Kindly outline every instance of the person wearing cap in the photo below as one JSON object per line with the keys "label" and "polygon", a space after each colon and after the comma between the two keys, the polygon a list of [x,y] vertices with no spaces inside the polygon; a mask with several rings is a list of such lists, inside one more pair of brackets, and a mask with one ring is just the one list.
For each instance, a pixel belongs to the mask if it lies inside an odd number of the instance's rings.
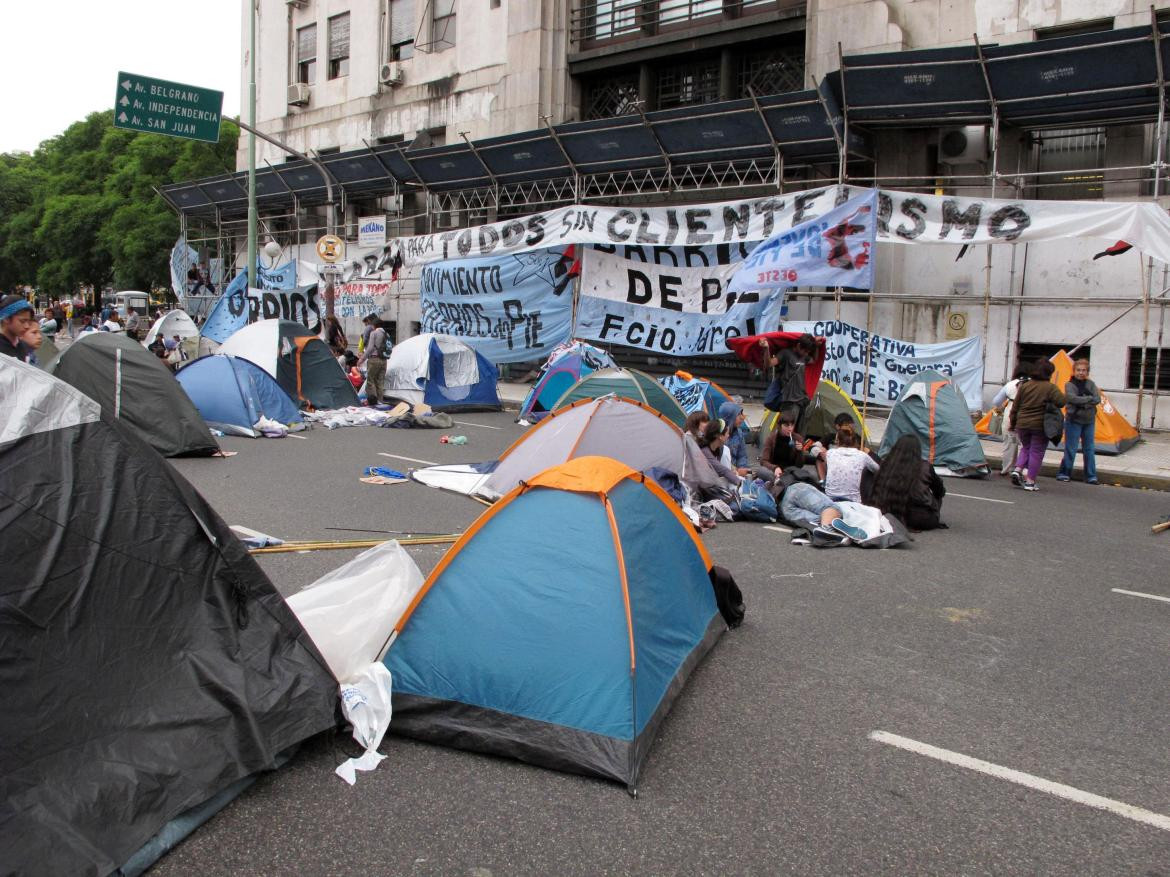
{"label": "person wearing cap", "polygon": [[23,296],[11,294],[0,299],[0,354],[11,356],[23,362],[28,362],[32,350],[23,342],[22,337],[32,325],[36,325],[35,309]]}

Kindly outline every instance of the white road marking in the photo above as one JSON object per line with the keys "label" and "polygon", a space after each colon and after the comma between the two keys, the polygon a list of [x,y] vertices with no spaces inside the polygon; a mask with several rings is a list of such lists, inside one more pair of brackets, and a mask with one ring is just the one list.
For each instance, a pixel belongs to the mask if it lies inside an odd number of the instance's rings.
{"label": "white road marking", "polygon": [[292,433],[287,433],[285,437],[298,439],[303,440],[307,440],[307,436],[304,436]]}
{"label": "white road marking", "polygon": [[957,493],[952,491],[947,491],[946,496],[950,496],[1004,504],[1015,504],[1015,501],[1010,501]]}
{"label": "white road marking", "polygon": [[1050,794],[1070,801],[1101,810],[1166,831],[1170,831],[1170,816],[1158,813],[1081,790],[1076,788],[982,760],[883,731],[870,732],[869,739],[947,763]]}
{"label": "white road marking", "polygon": [[379,455],[390,458],[404,460],[412,462],[421,463],[427,465],[440,465],[435,462],[398,455],[383,452],[379,452]]}
{"label": "white road marking", "polygon": [[1170,602],[1170,597],[1156,595],[1116,588],[1112,588],[1112,592],[1125,595],[1150,599],[1158,601]]}
{"label": "white road marking", "polygon": [[452,422],[458,425],[490,429],[495,430],[501,430],[504,428],[496,426],[469,422],[457,421]]}
{"label": "white road marking", "polygon": [[789,533],[793,532],[791,529],[779,526],[768,525],[764,525],[763,529],[765,529],[785,533]]}

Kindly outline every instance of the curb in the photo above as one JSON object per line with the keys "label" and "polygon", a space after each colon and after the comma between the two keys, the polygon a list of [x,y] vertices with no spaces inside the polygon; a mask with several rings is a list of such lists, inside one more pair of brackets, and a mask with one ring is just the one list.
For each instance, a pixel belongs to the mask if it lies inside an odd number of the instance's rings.
{"label": "curb", "polygon": [[[1164,476],[1143,473],[1125,472],[1111,472],[1102,468],[1098,465],[1098,478],[1102,485],[1107,485],[1131,488],[1165,491],[1170,491],[1170,475]],[[1055,477],[1059,469],[1059,464],[1046,463],[1041,466],[1041,476]],[[996,456],[986,455],[988,466],[994,472],[998,472],[1002,463],[1002,455]],[[1074,469],[1074,474],[1083,471],[1079,469]]]}

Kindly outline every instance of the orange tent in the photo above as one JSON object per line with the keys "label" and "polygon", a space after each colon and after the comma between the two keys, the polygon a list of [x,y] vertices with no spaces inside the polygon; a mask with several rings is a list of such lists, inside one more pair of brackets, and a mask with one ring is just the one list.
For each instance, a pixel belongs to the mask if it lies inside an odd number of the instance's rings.
{"label": "orange tent", "polygon": [[[1097,409],[1095,432],[1095,447],[1097,452],[1108,454],[1120,454],[1135,444],[1139,438],[1139,433],[1112,404],[1103,390],[1101,393],[1102,403]],[[1073,361],[1064,350],[1058,352],[1051,359],[1056,369],[1051,379],[1062,391],[1073,374]],[[982,436],[992,435],[989,428],[990,410],[976,423],[976,432]]]}

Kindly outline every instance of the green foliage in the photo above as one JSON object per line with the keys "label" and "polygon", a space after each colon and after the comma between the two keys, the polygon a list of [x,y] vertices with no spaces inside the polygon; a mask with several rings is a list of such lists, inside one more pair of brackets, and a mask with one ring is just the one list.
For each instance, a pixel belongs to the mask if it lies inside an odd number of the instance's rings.
{"label": "green foliage", "polygon": [[112,128],[112,112],[98,112],[70,126],[62,134],[42,143],[33,154],[0,154],[0,291],[21,283],[34,285],[53,298],[73,294],[82,284],[100,288],[109,283],[123,289],[148,289],[169,283],[169,254],[180,229],[177,217],[154,190],[164,185],[229,172],[233,166],[239,129],[229,121],[222,124],[219,144],[210,144]]}

